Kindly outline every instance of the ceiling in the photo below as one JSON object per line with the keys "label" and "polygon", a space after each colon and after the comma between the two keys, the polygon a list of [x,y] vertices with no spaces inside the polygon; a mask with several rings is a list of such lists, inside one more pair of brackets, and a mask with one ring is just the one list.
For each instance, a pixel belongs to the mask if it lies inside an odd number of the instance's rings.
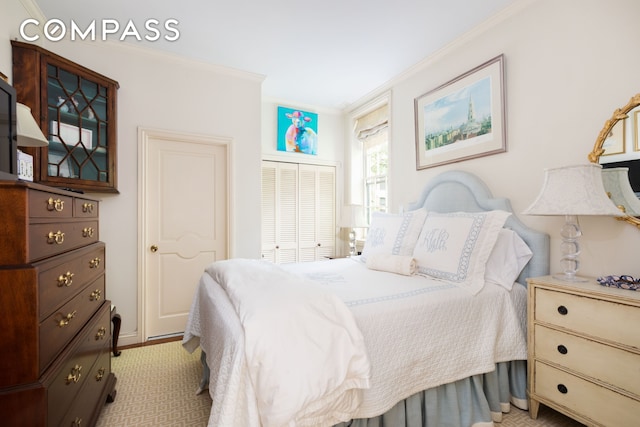
{"label": "ceiling", "polygon": [[[95,20],[98,28],[106,19],[114,19],[120,26],[120,30],[108,38],[117,40],[121,37],[130,19],[143,40],[138,42],[132,32],[124,40],[197,60],[264,75],[263,96],[319,107],[342,108],[360,99],[518,0],[327,0],[297,3],[281,0],[69,0],[34,0],[47,19],[58,18],[70,27],[71,20],[82,29]],[[160,36],[156,41],[144,40],[145,35],[151,38],[156,34],[144,29],[149,19],[158,19]],[[176,25],[168,24],[180,32],[176,41],[167,41],[164,37],[175,37],[176,33],[163,28],[163,24],[171,19],[179,21]]]}

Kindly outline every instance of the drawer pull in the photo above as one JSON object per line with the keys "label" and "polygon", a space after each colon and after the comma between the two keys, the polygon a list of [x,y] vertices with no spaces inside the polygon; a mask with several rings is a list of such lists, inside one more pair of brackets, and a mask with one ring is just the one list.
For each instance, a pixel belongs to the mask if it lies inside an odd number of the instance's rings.
{"label": "drawer pull", "polygon": [[85,213],[92,213],[94,209],[94,204],[92,203],[83,203],[82,208],[82,212]]}
{"label": "drawer pull", "polygon": [[101,326],[95,336],[95,340],[105,339],[104,338],[106,334],[106,328]]}
{"label": "drawer pull", "polygon": [[563,394],[567,394],[568,392],[568,391],[567,387],[563,384],[558,384],[557,388],[559,392]]}
{"label": "drawer pull", "polygon": [[53,232],[49,232],[47,236],[47,244],[56,244],[61,245],[64,241],[64,233],[59,230],[55,233]]}
{"label": "drawer pull", "polygon": [[95,378],[97,382],[100,382],[103,378],[106,371],[107,370],[103,367],[101,367],[98,371],[98,373]]}
{"label": "drawer pull", "polygon": [[94,229],[91,227],[85,227],[84,229],[83,227],[82,233],[83,237],[93,237],[94,233]]}
{"label": "drawer pull", "polygon": [[568,309],[564,306],[559,306],[557,310],[559,314],[563,315],[567,315],[568,313]]}
{"label": "drawer pull", "polygon": [[99,301],[101,298],[101,290],[97,289],[90,294],[90,301]]}
{"label": "drawer pull", "polygon": [[69,313],[65,316],[59,321],[58,326],[62,328],[63,327],[69,324],[70,320],[74,318],[76,314],[77,311],[75,309],[73,312]]}
{"label": "drawer pull", "polygon": [[81,427],[82,423],[82,418],[77,417],[77,418],[72,422],[71,427]]}
{"label": "drawer pull", "polygon": [[559,353],[563,354],[564,355],[568,353],[568,349],[563,345],[558,345],[557,349]]}
{"label": "drawer pull", "polygon": [[66,384],[68,385],[72,383],[76,383],[80,380],[82,367],[81,365],[75,365],[75,367],[71,369],[70,373],[69,374],[65,380]]}
{"label": "drawer pull", "polygon": [[63,286],[67,287],[71,286],[73,279],[74,274],[69,271],[67,273],[63,274],[60,275],[57,280],[58,282],[58,287],[63,287]]}
{"label": "drawer pull", "polygon": [[47,201],[47,210],[50,211],[62,212],[64,208],[64,201],[60,199],[56,199],[54,200],[51,196]]}
{"label": "drawer pull", "polygon": [[100,260],[101,261],[99,257],[93,258],[95,259],[90,260],[89,264],[90,264],[89,266],[91,269],[96,268],[98,268],[100,264]]}

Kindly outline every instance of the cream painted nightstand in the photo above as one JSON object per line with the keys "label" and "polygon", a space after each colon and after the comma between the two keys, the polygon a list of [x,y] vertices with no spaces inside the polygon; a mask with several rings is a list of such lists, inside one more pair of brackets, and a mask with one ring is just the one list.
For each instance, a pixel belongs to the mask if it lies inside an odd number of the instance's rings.
{"label": "cream painted nightstand", "polygon": [[540,402],[589,426],[609,426],[613,427],[638,426],[640,422],[640,292],[600,286],[594,278],[585,283],[565,283],[548,276],[528,279],[529,298],[528,305],[528,387],[531,418],[536,419]]}

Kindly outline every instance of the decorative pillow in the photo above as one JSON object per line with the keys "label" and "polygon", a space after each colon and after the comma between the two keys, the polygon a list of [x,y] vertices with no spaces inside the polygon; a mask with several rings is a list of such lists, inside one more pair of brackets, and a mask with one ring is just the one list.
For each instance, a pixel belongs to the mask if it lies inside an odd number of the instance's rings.
{"label": "decorative pillow", "polygon": [[411,255],[427,215],[426,209],[420,209],[400,214],[395,214],[376,212],[373,213],[371,222],[361,257],[362,261],[366,262],[368,257],[375,254],[392,255]]}
{"label": "decorative pillow", "polygon": [[517,233],[512,230],[503,228],[499,233],[494,247],[486,264],[485,271],[485,281],[503,286],[508,290],[512,289],[513,284],[533,255],[532,251]]}
{"label": "decorative pillow", "polygon": [[497,210],[496,211],[480,212],[428,213],[414,250],[413,255],[418,265],[417,274],[428,276],[452,282],[474,294],[480,291],[484,285],[485,265],[496,242],[500,230],[511,213]]}

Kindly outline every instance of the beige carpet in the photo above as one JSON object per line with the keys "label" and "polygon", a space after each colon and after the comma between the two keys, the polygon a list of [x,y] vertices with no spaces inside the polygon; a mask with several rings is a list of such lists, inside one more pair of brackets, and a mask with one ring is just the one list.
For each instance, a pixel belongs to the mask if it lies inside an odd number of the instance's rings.
{"label": "beige carpet", "polygon": [[[183,349],[180,341],[166,343],[122,350],[121,356],[112,358],[112,369],[117,377],[117,394],[114,403],[106,404],[98,421],[97,427],[141,427],[146,426],[153,427],[206,426],[211,402],[207,392],[196,396],[195,391],[201,375],[201,368],[198,351],[191,355]],[[527,412],[516,409],[505,415],[503,422],[495,426],[500,427],[578,427],[583,426],[541,405],[538,420],[531,420]]]}

